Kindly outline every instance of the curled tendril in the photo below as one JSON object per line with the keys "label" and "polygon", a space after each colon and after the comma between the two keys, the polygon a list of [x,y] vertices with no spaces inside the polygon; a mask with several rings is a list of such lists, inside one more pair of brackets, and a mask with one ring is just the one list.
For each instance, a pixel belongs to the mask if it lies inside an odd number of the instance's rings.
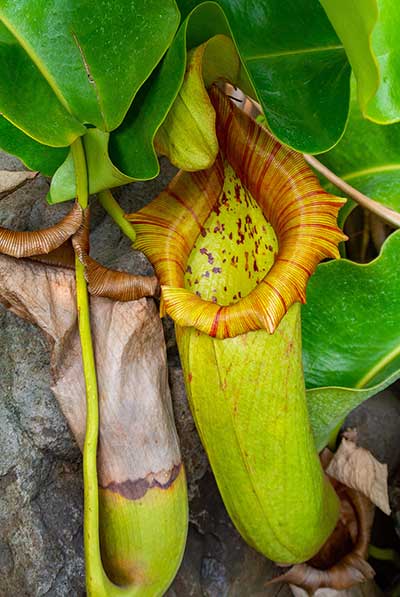
{"label": "curled tendril", "polygon": [[88,290],[91,295],[105,297],[118,301],[124,302],[157,295],[159,291],[158,281],[155,276],[149,276],[133,275],[128,273],[110,269],[105,267],[89,256],[89,209],[85,210],[82,225],[72,239],[72,243],[75,251],[78,257],[85,267],[85,276],[88,283]]}
{"label": "curled tendril", "polygon": [[81,226],[83,217],[81,206],[76,202],[70,212],[57,224],[45,229],[34,231],[14,231],[4,228],[0,228],[0,252],[7,255],[17,258],[31,257],[31,256],[47,254],[57,249],[71,237]]}

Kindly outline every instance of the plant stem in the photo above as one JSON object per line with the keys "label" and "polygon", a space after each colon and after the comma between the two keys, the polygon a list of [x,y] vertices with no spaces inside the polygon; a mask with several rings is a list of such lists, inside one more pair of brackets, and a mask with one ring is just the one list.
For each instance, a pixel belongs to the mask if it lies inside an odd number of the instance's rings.
{"label": "plant stem", "polygon": [[345,194],[355,201],[360,205],[375,214],[393,227],[400,228],[400,213],[393,210],[368,197],[347,183],[342,179],[331,171],[329,169],[313,156],[307,155],[305,153],[304,157],[307,162],[311,166]]}
{"label": "plant stem", "polygon": [[[97,379],[93,346],[91,333],[88,291],[84,273],[84,266],[76,255],[75,261],[76,267],[76,286],[78,318],[86,393],[86,429],[83,458],[84,496],[84,546],[88,595],[95,595],[94,588],[102,585],[102,566],[100,553],[99,534],[98,486],[97,471],[97,450],[99,421]],[[71,147],[76,173],[77,199],[83,210],[88,206],[88,187],[86,161],[82,142],[79,137]]]}
{"label": "plant stem", "polygon": [[136,234],[133,227],[125,218],[125,213],[122,209],[109,190],[105,190],[98,193],[98,198],[100,202],[103,207],[107,212],[114,220],[124,234],[134,243],[136,239]]}

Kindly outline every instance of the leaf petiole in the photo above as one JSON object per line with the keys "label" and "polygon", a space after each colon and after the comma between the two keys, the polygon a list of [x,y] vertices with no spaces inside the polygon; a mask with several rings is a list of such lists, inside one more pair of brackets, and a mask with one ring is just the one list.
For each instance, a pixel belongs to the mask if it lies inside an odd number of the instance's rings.
{"label": "leaf petiole", "polygon": [[134,243],[136,239],[136,234],[133,227],[125,218],[125,213],[122,209],[109,190],[105,190],[98,193],[98,197],[99,201],[105,210],[115,222],[119,227],[124,234]]}
{"label": "leaf petiole", "polygon": [[350,185],[330,170],[323,164],[313,156],[304,154],[304,157],[308,164],[322,175],[346,195],[355,201],[361,206],[373,213],[393,227],[400,228],[400,214],[365,195]]}

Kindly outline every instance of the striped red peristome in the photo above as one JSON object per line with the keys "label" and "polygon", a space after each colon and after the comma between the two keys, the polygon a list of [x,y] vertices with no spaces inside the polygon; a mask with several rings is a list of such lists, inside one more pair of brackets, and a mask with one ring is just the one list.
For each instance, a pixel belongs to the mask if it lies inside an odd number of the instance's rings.
{"label": "striped red peristome", "polygon": [[[265,329],[272,334],[290,306],[297,301],[304,302],[307,282],[319,262],[326,257],[339,258],[338,243],[346,238],[336,223],[338,211],[345,201],[324,191],[301,155],[283,146],[265,129],[237,107],[216,87],[212,87],[210,95],[217,117],[217,133],[220,149],[219,157],[210,169],[192,173],[180,171],[165,190],[160,195],[138,212],[127,216],[137,232],[135,248],[142,250],[153,264],[162,287],[162,311],[168,313],[179,326],[192,326],[211,336],[220,338],[233,337],[252,330]],[[243,184],[261,207],[266,218],[272,225],[278,238],[279,250],[275,262],[263,280],[248,295],[231,305],[223,306],[202,299],[184,287],[184,273],[191,250],[222,190],[224,178],[223,158],[230,163]]]}

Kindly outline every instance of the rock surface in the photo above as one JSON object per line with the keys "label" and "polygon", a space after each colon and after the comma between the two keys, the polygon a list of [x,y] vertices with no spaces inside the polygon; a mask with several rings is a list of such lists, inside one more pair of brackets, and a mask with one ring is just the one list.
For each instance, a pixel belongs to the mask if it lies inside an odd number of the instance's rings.
{"label": "rock surface", "polygon": [[[80,597],[85,595],[82,535],[82,500],[81,455],[50,391],[49,355],[45,339],[35,328],[0,307],[0,495],[0,595],[24,597]],[[265,583],[273,574],[274,566],[247,546],[234,529],[224,508],[194,427],[186,400],[172,324],[166,320],[165,330],[170,370],[170,377],[176,420],[189,479],[189,493],[191,501],[190,529],[185,556],[180,570],[167,595],[171,597],[252,597],[289,593],[289,589],[276,586],[266,589]],[[66,212],[67,205],[48,206],[44,199],[49,187],[46,179],[39,177],[0,202],[0,225],[20,229],[32,230],[55,222]],[[92,254],[105,265],[143,274],[151,273],[151,267],[143,255],[131,250],[130,243],[97,204],[92,210]],[[161,176],[155,181],[131,185],[115,193],[125,211],[135,211],[160,191],[174,172],[164,163]],[[0,169],[16,170],[22,168],[17,160],[1,153]]]}

